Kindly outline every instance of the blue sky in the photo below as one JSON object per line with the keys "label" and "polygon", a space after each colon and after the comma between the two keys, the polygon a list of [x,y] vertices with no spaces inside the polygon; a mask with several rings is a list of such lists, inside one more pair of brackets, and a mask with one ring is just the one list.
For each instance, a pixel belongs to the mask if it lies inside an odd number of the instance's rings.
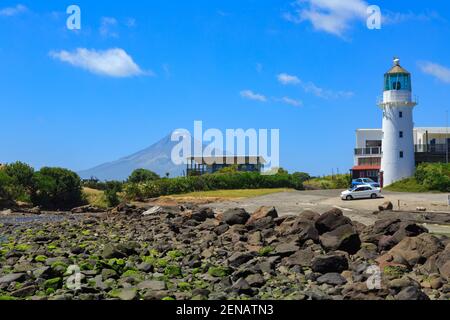
{"label": "blue sky", "polygon": [[[342,172],[351,168],[356,128],[381,128],[381,112],[376,106],[376,98],[381,95],[383,73],[391,66],[393,56],[399,56],[403,66],[413,74],[413,91],[421,99],[415,113],[416,126],[445,126],[445,110],[450,109],[450,3],[441,0],[419,1],[308,0],[268,1],[241,0],[155,1],[8,1],[0,0],[0,162],[25,161],[36,167],[47,165],[81,170],[133,153],[150,145],[177,128],[193,129],[194,120],[202,120],[205,128],[280,128],[280,161],[284,168],[324,175],[338,168]],[[382,30],[368,30],[365,11],[368,5],[379,5],[383,15]],[[66,8],[74,3],[81,8],[81,31],[68,30]]]}

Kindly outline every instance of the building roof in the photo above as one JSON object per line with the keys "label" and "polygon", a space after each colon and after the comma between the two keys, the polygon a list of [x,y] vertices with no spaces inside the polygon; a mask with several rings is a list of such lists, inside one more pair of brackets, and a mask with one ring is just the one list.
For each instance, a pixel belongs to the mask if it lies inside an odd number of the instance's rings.
{"label": "building roof", "polygon": [[212,164],[216,163],[225,164],[265,164],[266,160],[261,156],[236,156],[222,155],[224,156],[218,155],[220,156],[204,157],[199,156],[195,157],[189,157],[188,160],[194,161],[199,164]]}
{"label": "building roof", "polygon": [[431,134],[450,134],[450,128],[442,127],[418,127],[414,129],[416,131],[427,132]]}
{"label": "building roof", "polygon": [[354,171],[369,170],[380,170],[381,168],[381,166],[371,166],[367,165],[365,166],[361,165],[363,166],[355,166],[351,169]]}
{"label": "building roof", "polygon": [[400,61],[398,58],[394,58],[394,66],[385,74],[410,74],[407,70],[400,66]]}

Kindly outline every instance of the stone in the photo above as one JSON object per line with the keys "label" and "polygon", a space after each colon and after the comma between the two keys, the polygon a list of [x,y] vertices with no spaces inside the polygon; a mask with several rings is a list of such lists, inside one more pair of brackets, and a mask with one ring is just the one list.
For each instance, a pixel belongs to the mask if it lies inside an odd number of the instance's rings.
{"label": "stone", "polygon": [[393,206],[392,202],[388,201],[384,203],[378,207],[379,211],[391,211],[393,210]]}
{"label": "stone", "polygon": [[415,286],[410,286],[403,289],[397,294],[395,298],[398,300],[405,300],[403,301],[410,300],[429,300],[429,297],[418,288]]}
{"label": "stone", "polygon": [[435,254],[443,250],[444,248],[442,244],[438,238],[428,233],[424,233],[416,237],[411,238],[407,237],[389,251],[388,254],[393,257],[392,262],[406,265],[407,266],[412,267],[418,264],[424,264],[427,260],[429,258]]}
{"label": "stone", "polygon": [[320,240],[321,244],[325,250],[330,251],[336,251],[336,250],[348,252],[350,254],[354,254],[360,250],[361,246],[361,241],[357,232],[353,226],[349,224],[345,224],[338,227],[332,231],[325,233],[320,236]]}
{"label": "stone", "polygon": [[313,258],[311,267],[313,271],[323,274],[335,272],[340,273],[348,269],[349,265],[348,266],[348,261],[345,255],[337,253],[332,254],[316,256],[314,259]]}
{"label": "stone", "polygon": [[265,283],[266,282],[264,278],[264,277],[259,274],[252,274],[248,276],[245,279],[249,285],[253,288],[254,287],[258,288],[262,287]]}
{"label": "stone", "polygon": [[151,290],[158,291],[166,290],[167,288],[166,284],[164,281],[148,280],[146,281],[140,282],[137,286],[138,289],[142,290],[147,289]]}
{"label": "stone", "polygon": [[299,218],[303,220],[316,221],[319,217],[320,219],[320,214],[314,211],[310,210],[306,210],[304,211],[298,215]]}
{"label": "stone", "polygon": [[291,255],[299,250],[300,248],[296,243],[295,241],[290,241],[292,242],[282,243],[278,244],[275,248],[273,252],[273,254],[277,255],[282,256],[282,257]]}
{"label": "stone", "polygon": [[198,210],[192,212],[191,217],[191,219],[201,222],[203,222],[207,220],[207,219],[211,219],[215,218],[215,215],[212,209],[208,208],[202,208]]}
{"label": "stone", "polygon": [[228,265],[231,267],[236,268],[240,266],[245,263],[254,258],[254,254],[246,252],[245,253],[239,252],[235,252],[228,260]]}
{"label": "stone", "polygon": [[347,217],[343,216],[342,210],[336,208],[331,210],[324,213],[316,220],[315,225],[320,235],[332,231],[341,226],[347,224],[352,224],[351,220]]}
{"label": "stone", "polygon": [[36,286],[34,285],[29,285],[14,291],[11,294],[12,296],[22,298],[28,297],[34,295],[37,290]]}
{"label": "stone", "polygon": [[26,275],[27,274],[21,273],[10,273],[12,274],[8,274],[2,277],[0,277],[0,285],[3,284],[8,284],[12,282],[20,282],[25,279]]}
{"label": "stone", "polygon": [[126,254],[122,252],[115,246],[111,244],[106,244],[101,254],[101,256],[105,259],[119,258],[123,258],[126,257]]}
{"label": "stone", "polygon": [[290,267],[298,265],[298,266],[305,267],[311,267],[311,263],[314,257],[314,253],[310,248],[306,248],[308,249],[298,251],[283,260],[283,265],[290,266]]}
{"label": "stone", "polygon": [[229,225],[231,226],[234,225],[244,225],[250,219],[250,215],[245,211],[245,209],[240,208],[236,208],[234,209],[230,209],[224,212],[223,215],[223,221]]}
{"label": "stone", "polygon": [[278,214],[275,208],[274,207],[270,207],[262,206],[253,213],[250,217],[246,224],[252,224],[256,222],[258,220],[265,218],[270,217],[273,219],[277,218],[278,216]]}
{"label": "stone", "polygon": [[118,276],[117,272],[115,270],[109,269],[102,269],[101,274],[103,282],[104,281],[110,278],[117,278]]}
{"label": "stone", "polygon": [[241,294],[252,295],[254,292],[250,285],[249,284],[245,279],[241,278],[238,280],[232,285],[231,289],[235,292],[239,294]]}
{"label": "stone", "polygon": [[[146,216],[155,215],[162,212],[163,210],[163,208],[159,206],[155,206],[151,208],[150,208],[142,213],[143,216]],[[119,208],[118,210],[119,212],[124,211],[128,211],[128,208],[123,208],[125,209]]]}
{"label": "stone", "polygon": [[348,282],[347,281],[341,274],[337,273],[327,273],[316,279],[317,283],[322,284],[336,285],[337,286],[343,285]]}
{"label": "stone", "polygon": [[123,288],[121,289],[117,289],[113,290],[109,293],[111,297],[116,298],[120,298],[118,299],[128,301],[135,300],[137,297],[137,292],[136,288]]}

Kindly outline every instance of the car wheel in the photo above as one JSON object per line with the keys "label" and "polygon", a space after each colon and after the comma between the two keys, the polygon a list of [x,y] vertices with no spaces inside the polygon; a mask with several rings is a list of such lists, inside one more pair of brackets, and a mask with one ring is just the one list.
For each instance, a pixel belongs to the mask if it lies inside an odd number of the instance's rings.
{"label": "car wheel", "polygon": [[349,200],[353,200],[353,197],[350,195],[346,197],[346,200],[351,201]]}
{"label": "car wheel", "polygon": [[378,197],[377,194],[372,194],[371,197],[372,199],[376,199]]}

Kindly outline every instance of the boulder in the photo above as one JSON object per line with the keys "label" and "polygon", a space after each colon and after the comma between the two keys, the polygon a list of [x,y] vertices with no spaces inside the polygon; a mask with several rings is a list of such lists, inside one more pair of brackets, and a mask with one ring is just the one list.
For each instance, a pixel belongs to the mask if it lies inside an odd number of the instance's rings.
{"label": "boulder", "polygon": [[410,238],[409,237],[405,238],[398,244],[387,253],[393,257],[392,261],[395,263],[403,264],[411,268],[418,264],[424,264],[427,260],[427,259],[440,252],[444,250],[444,246],[443,245],[438,238],[428,233],[424,233],[416,237]]}
{"label": "boulder", "polygon": [[299,218],[305,220],[316,221],[320,216],[320,214],[311,210],[306,210],[304,211],[298,215]]}
{"label": "boulder", "polygon": [[349,266],[347,258],[344,254],[340,253],[329,253],[331,254],[317,256],[313,259],[311,267],[313,271],[324,274],[334,272],[340,273],[343,271],[347,270]]}
{"label": "boulder", "polygon": [[274,207],[270,207],[262,206],[252,214],[246,224],[251,224],[257,221],[258,220],[265,218],[270,217],[273,219],[277,218],[278,216],[278,214],[275,208]]}
{"label": "boulder", "polygon": [[338,286],[341,285],[343,285],[348,282],[347,281],[341,274],[337,273],[327,273],[316,279],[318,280],[316,280],[318,284],[326,284]]}
{"label": "boulder", "polygon": [[212,209],[208,208],[201,208],[201,209],[193,211],[190,216],[190,218],[197,221],[202,222],[206,221],[208,219],[212,219],[216,216],[215,215]]}
{"label": "boulder", "polygon": [[378,207],[379,211],[391,211],[393,210],[393,206],[392,202],[388,201],[384,203]]}
{"label": "boulder", "polygon": [[332,231],[325,233],[320,236],[320,241],[324,249],[328,251],[336,251],[336,250],[348,252],[350,254],[354,254],[360,250],[361,246],[361,241],[358,234],[353,226],[349,224],[347,224],[338,227]]}
{"label": "boulder", "polygon": [[398,300],[429,300],[429,297],[417,287],[415,286],[410,286],[403,289],[397,294],[395,298]]}
{"label": "boulder", "polygon": [[295,266],[297,265],[303,267],[311,267],[311,263],[314,257],[314,252],[310,249],[312,248],[306,248],[308,249],[298,251],[283,260],[282,264],[291,267],[291,266]]}
{"label": "boulder", "polygon": [[253,253],[243,252],[235,252],[228,260],[228,265],[231,267],[236,268],[254,258],[254,254]]}
{"label": "boulder", "polygon": [[250,216],[246,211],[245,209],[240,208],[236,208],[234,209],[230,209],[224,212],[222,216],[224,222],[231,226],[232,225],[237,225],[239,224],[244,225],[249,220]]}
{"label": "boulder", "polygon": [[343,216],[342,211],[336,208],[331,210],[324,213],[316,220],[315,225],[320,235],[332,231],[341,226],[348,224],[352,224],[351,220],[347,217]]}
{"label": "boulder", "polygon": [[[105,210],[101,208],[91,205],[84,205],[86,206],[77,207],[72,209],[71,212],[71,213],[75,214],[88,213],[96,213],[105,212]],[[40,212],[39,210],[39,212],[38,215]]]}
{"label": "boulder", "polygon": [[142,290],[146,289],[154,291],[159,291],[166,290],[166,284],[164,281],[148,280],[146,281],[140,282],[137,286],[138,289]]}
{"label": "boulder", "polygon": [[25,279],[26,275],[27,274],[21,273],[12,273],[4,276],[0,277],[0,285],[3,284],[8,284],[12,282],[20,282]]}

